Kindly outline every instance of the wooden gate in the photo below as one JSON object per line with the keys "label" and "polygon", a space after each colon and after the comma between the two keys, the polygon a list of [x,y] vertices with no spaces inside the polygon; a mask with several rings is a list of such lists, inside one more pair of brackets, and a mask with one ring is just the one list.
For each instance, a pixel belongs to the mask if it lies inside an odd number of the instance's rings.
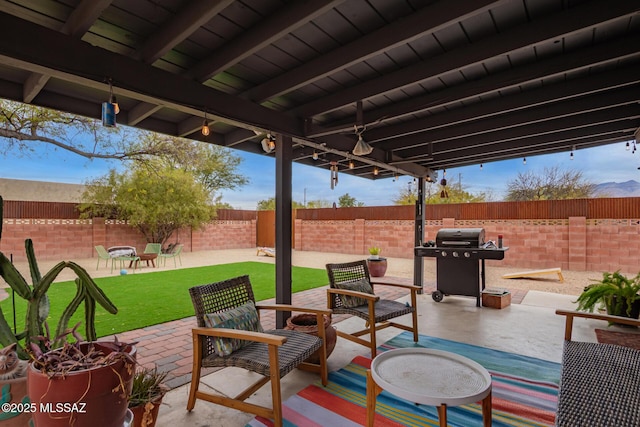
{"label": "wooden gate", "polygon": [[275,210],[261,210],[257,212],[257,222],[256,243],[258,247],[275,247]]}
{"label": "wooden gate", "polygon": [[[261,210],[257,212],[257,220],[256,243],[257,247],[275,247],[275,210]],[[293,210],[292,233],[292,247],[295,248],[295,226],[296,210]]]}

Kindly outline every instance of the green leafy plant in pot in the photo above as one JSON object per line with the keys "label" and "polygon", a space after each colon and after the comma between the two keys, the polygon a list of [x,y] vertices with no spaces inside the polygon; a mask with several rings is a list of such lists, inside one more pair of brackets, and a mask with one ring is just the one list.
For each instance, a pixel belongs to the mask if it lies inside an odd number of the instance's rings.
{"label": "green leafy plant in pot", "polygon": [[[28,261],[32,283],[30,285],[5,254],[0,251],[0,276],[9,286],[15,295],[26,301],[26,313],[23,330],[19,332],[14,331],[9,324],[13,319],[8,320],[0,308],[0,343],[3,348],[2,360],[12,363],[0,363],[0,384],[3,402],[30,403],[34,397],[26,394],[28,370],[25,363],[29,358],[27,348],[34,344],[43,352],[62,345],[65,339],[69,321],[80,305],[84,303],[85,335],[91,341],[96,340],[95,321],[96,303],[100,304],[108,313],[117,314],[117,309],[82,266],[70,261],[63,261],[57,264],[44,275],[40,273],[32,241],[28,238],[25,242],[26,257]],[[63,312],[59,319],[55,336],[60,338],[47,346],[36,337],[47,336],[45,321],[49,316],[50,305],[47,291],[61,271],[67,268],[72,269],[77,276],[75,281],[77,288],[76,295]],[[0,414],[0,426],[26,426],[31,414],[20,412],[4,412]],[[0,240],[2,236],[3,214],[3,200],[0,196]]]}
{"label": "green leafy plant in pot", "polygon": [[158,413],[162,400],[168,389],[163,383],[167,375],[167,372],[159,372],[155,366],[154,368],[144,368],[138,369],[134,375],[132,390],[130,395],[128,404],[129,408],[134,414],[134,427],[154,427],[157,421]]}
{"label": "green leafy plant in pot", "polygon": [[583,291],[576,301],[578,304],[577,310],[593,312],[597,308],[603,306],[606,308],[608,314],[617,316],[638,318],[640,307],[640,272],[634,278],[629,278],[617,271],[613,273],[604,271],[602,279],[585,287]]}

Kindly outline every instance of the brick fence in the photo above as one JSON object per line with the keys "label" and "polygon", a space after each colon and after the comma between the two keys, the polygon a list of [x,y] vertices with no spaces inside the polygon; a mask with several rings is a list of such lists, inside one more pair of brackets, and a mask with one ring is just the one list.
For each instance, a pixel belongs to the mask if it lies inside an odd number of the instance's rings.
{"label": "brick fence", "polygon": [[[439,228],[484,228],[486,240],[496,240],[498,234],[504,235],[504,244],[510,248],[504,260],[486,262],[526,269],[535,269],[557,267],[578,271],[621,271],[634,274],[640,270],[640,221],[634,211],[626,214],[629,218],[601,219],[583,216],[570,216],[558,219],[493,219],[459,219],[446,217],[425,220],[425,240],[434,240]],[[368,255],[367,247],[380,246],[385,256],[407,258],[413,257],[414,222],[411,207],[386,207],[387,214],[372,214],[376,208],[325,209],[298,211],[294,232],[294,247],[299,251],[316,251]],[[7,255],[13,254],[15,261],[25,261],[24,240],[32,237],[39,260],[52,260],[96,257],[94,245],[111,246],[130,245],[142,250],[146,244],[144,237],[135,229],[120,221],[108,220],[5,218],[0,250]],[[184,244],[185,251],[195,251],[238,248],[252,248],[256,246],[257,220],[249,216],[238,219],[224,219],[213,221],[201,230],[182,229],[171,239]],[[632,207],[640,203],[635,199],[622,201]],[[467,210],[474,207],[461,206]]]}
{"label": "brick fence", "polygon": [[[24,240],[29,237],[33,240],[37,258],[43,260],[53,260],[97,257],[94,247],[101,244],[106,247],[123,245],[134,246],[141,252],[147,243],[143,235],[136,229],[121,221],[107,220],[96,218],[92,220],[68,219],[10,219],[5,218],[0,249],[6,255],[12,254],[15,262],[26,261],[24,246]],[[200,230],[182,229],[171,238],[182,243],[186,252],[255,247],[256,235],[256,220],[215,220]]]}
{"label": "brick fence", "polygon": [[[557,267],[578,271],[614,271],[619,269],[624,272],[636,274],[640,269],[640,220],[587,219],[583,217],[571,217],[567,219],[551,220],[457,220],[453,218],[427,221],[425,225],[425,240],[434,240],[439,228],[485,228],[485,240],[497,240],[498,233],[504,235],[504,243],[509,249],[503,261],[485,261],[489,264],[535,269]],[[413,256],[414,221],[408,220],[355,220],[296,220],[295,233],[295,246],[297,250],[359,254],[366,254],[369,246],[381,246],[384,255],[392,257],[409,258]]]}

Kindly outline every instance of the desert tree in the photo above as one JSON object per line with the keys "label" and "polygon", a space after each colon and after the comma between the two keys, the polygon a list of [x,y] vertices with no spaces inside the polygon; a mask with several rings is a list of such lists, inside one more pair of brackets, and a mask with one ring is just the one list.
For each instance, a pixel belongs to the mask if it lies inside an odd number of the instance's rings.
{"label": "desert tree", "polygon": [[508,201],[556,200],[582,198],[588,198],[593,196],[595,188],[594,184],[585,179],[581,171],[573,170],[563,170],[556,166],[551,167],[545,167],[542,172],[527,171],[518,173],[516,177],[507,183],[507,194],[504,200]]}

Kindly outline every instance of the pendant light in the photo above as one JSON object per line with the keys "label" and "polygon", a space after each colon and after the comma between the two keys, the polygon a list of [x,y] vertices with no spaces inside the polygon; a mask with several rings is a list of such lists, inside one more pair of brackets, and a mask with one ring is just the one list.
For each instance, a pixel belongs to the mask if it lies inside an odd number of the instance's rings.
{"label": "pendant light", "polygon": [[204,119],[201,131],[203,136],[209,136],[210,132],[210,129],[208,125],[207,116],[207,112],[205,108],[204,113]]}

